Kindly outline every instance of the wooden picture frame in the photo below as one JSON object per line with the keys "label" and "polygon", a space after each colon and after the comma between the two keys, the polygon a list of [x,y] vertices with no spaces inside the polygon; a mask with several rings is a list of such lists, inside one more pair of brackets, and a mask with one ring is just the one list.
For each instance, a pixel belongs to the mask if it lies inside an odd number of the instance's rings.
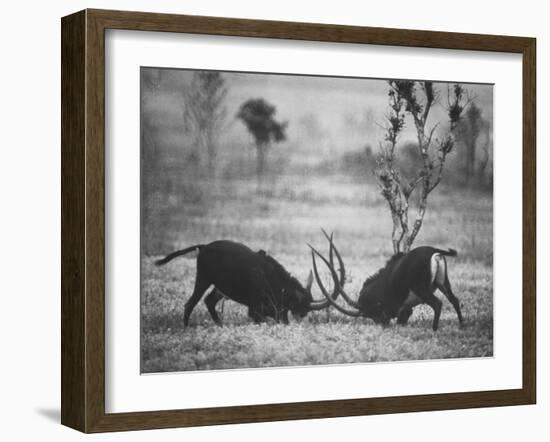
{"label": "wooden picture frame", "polygon": [[[62,359],[62,424],[86,432],[96,432],[333,417],[528,404],[536,402],[536,148],[536,42],[533,38],[301,23],[98,10],[85,10],[62,18]],[[105,94],[105,29],[154,31],[297,40],[516,53],[522,55],[523,73],[523,326],[523,386],[519,389],[290,403],[109,414],[105,412]]]}

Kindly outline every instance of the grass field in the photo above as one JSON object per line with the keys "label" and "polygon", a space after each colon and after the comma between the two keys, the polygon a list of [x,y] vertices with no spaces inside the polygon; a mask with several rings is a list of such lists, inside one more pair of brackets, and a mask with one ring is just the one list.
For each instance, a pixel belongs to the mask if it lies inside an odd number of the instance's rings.
{"label": "grass field", "polygon": [[[201,301],[191,315],[190,327],[183,329],[183,306],[192,292],[195,278],[195,258],[181,258],[159,268],[152,265],[155,259],[174,250],[223,238],[243,242],[253,249],[265,249],[283,263],[292,274],[304,282],[311,267],[311,260],[306,243],[311,243],[326,251],[326,243],[319,229],[334,231],[336,243],[343,256],[348,273],[347,292],[356,296],[365,278],[384,264],[391,254],[391,224],[388,211],[375,186],[339,175],[325,176],[305,173],[281,177],[275,181],[266,182],[259,191],[254,180],[217,180],[185,179],[169,192],[151,193],[144,203],[142,235],[141,352],[143,373],[156,372],[384,361],[493,356],[493,288],[492,284],[493,216],[491,195],[463,189],[437,188],[432,195],[422,231],[414,244],[456,248],[460,256],[448,259],[450,280],[455,293],[462,303],[465,325],[461,328],[449,302],[444,297],[439,331],[431,330],[432,310],[426,306],[417,306],[407,326],[392,325],[384,329],[369,320],[346,317],[333,309],[312,313],[301,323],[293,322],[288,326],[271,322],[259,325],[253,324],[247,316],[245,308],[231,301],[218,304],[224,324],[223,328],[216,327]],[[314,289],[314,297],[321,298],[320,292]]]}

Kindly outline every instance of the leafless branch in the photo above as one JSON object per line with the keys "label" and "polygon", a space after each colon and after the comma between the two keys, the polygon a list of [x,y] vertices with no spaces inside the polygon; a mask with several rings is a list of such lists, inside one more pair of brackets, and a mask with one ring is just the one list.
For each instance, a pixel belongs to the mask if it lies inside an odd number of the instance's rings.
{"label": "leafless branch", "polygon": [[[442,179],[446,156],[452,151],[454,144],[453,131],[463,111],[475,98],[460,85],[456,83],[451,94],[451,88],[447,88],[447,111],[450,121],[450,132],[441,140],[434,141],[434,135],[440,123],[436,123],[427,131],[426,124],[430,110],[439,99],[439,93],[434,87],[432,82],[418,82],[389,80],[389,114],[385,116],[389,124],[383,128],[386,130],[385,143],[380,143],[380,159],[374,172],[382,194],[388,204],[392,218],[392,241],[394,252],[408,252],[421,228],[427,208],[429,194],[438,186]],[[422,163],[420,169],[412,179],[403,179],[396,165],[396,149],[399,136],[404,126],[404,113],[411,115],[416,129],[418,148]],[[409,226],[409,198],[416,189],[419,189],[419,198],[417,210],[413,223]],[[418,96],[421,92],[425,95],[422,99]],[[431,159],[435,156],[437,160]]]}

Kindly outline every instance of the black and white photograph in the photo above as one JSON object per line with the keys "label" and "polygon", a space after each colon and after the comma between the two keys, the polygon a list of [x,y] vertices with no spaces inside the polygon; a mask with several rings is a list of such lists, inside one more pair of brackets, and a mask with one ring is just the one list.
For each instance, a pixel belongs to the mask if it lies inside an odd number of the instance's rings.
{"label": "black and white photograph", "polygon": [[234,72],[154,67],[140,67],[141,189],[140,265],[141,269],[140,330],[141,374],[153,373],[493,357],[493,85],[429,79],[356,78],[253,72]]}
{"label": "black and white photograph", "polygon": [[499,9],[489,2],[462,2],[447,9],[435,0],[380,2],[322,2],[223,0],[156,1],[68,0],[24,1],[4,3],[2,91],[2,265],[2,440],[80,441],[93,434],[94,441],[170,441],[277,442],[307,438],[319,442],[348,440],[426,442],[481,440],[537,442],[547,440],[550,386],[540,374],[550,370],[550,298],[550,229],[550,172],[550,132],[545,123],[550,117],[550,28],[543,3],[529,0]]}

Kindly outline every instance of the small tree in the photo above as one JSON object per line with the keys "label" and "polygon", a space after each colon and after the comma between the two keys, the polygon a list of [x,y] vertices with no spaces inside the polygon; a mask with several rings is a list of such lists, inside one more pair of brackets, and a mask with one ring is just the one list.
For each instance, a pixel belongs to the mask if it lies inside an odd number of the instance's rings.
{"label": "small tree", "polygon": [[274,115],[276,112],[276,108],[262,99],[251,99],[242,104],[237,114],[237,116],[245,125],[254,138],[257,155],[257,173],[259,180],[263,176],[265,169],[266,156],[272,142],[280,142],[286,140],[286,135],[285,131],[288,124],[287,122],[279,122],[274,119]]}
{"label": "small tree", "polygon": [[[490,158],[490,152],[492,147],[492,143],[490,123],[486,120],[483,120],[482,124],[484,133],[486,136],[482,137],[481,148],[481,154],[477,171],[478,179],[478,185],[483,186],[487,185],[487,178],[486,173]],[[492,184],[492,175],[491,173],[489,184],[493,185]]]}
{"label": "small tree", "polygon": [[198,71],[193,74],[191,84],[184,94],[184,125],[186,132],[191,133],[194,138],[196,159],[200,164],[203,150],[207,152],[207,163],[209,171],[214,171],[217,152],[217,137],[226,117],[226,109],[224,104],[227,93],[227,88],[222,74],[218,72]]}
{"label": "small tree", "polygon": [[476,172],[475,164],[476,160],[476,153],[478,141],[483,127],[483,122],[481,109],[474,103],[472,103],[457,126],[457,138],[463,143],[465,150],[465,159],[464,170],[467,183],[470,183]]}
{"label": "small tree", "polygon": [[[421,228],[427,207],[428,196],[441,181],[446,158],[455,145],[454,132],[464,110],[471,99],[460,84],[455,84],[451,91],[448,87],[446,109],[450,124],[448,129],[441,138],[433,138],[439,122],[428,129],[427,123],[431,108],[439,99],[439,94],[431,81],[416,82],[412,81],[389,80],[389,111],[387,118],[385,141],[380,146],[381,152],[375,172],[382,194],[389,206],[393,222],[392,239],[394,253],[409,251]],[[416,132],[418,150],[421,160],[421,168],[411,177],[405,177],[398,169],[396,162],[396,150],[399,136],[405,126],[407,114],[412,118]],[[409,219],[410,197],[417,188],[419,197],[416,215],[411,225]]]}
{"label": "small tree", "polygon": [[140,98],[141,104],[140,125],[142,168],[142,179],[143,185],[147,192],[151,191],[152,186],[159,183],[155,178],[160,159],[159,142],[158,144],[159,130],[154,118],[155,114],[151,108],[151,104],[157,100],[163,83],[163,69],[141,68],[141,81]]}

